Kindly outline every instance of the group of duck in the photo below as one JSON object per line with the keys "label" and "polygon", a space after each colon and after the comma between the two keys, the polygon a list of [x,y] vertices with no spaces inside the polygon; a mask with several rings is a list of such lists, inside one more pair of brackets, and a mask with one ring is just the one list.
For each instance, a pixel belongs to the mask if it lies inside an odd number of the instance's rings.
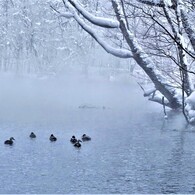
{"label": "group of duck", "polygon": [[78,139],[73,135],[70,140],[71,143],[74,144],[75,147],[80,148],[81,147],[81,143],[79,142],[90,141],[91,139],[91,137],[90,137],[85,134],[83,134],[81,138],[82,140],[82,141],[79,139]]}
{"label": "group of duck", "polygon": [[[89,135],[83,134],[81,138],[82,140],[82,141],[79,139],[78,139],[73,135],[70,140],[71,143],[75,145],[73,146],[79,148],[81,147],[81,143],[79,142],[90,141],[91,139],[91,137],[87,136]],[[5,141],[4,144],[9,145],[13,145],[14,142],[12,141],[15,140],[12,136],[10,139]],[[50,141],[53,142],[57,141],[57,139],[52,133],[49,138]],[[36,136],[34,132],[30,132],[32,133],[28,136],[33,139],[37,137]]]}

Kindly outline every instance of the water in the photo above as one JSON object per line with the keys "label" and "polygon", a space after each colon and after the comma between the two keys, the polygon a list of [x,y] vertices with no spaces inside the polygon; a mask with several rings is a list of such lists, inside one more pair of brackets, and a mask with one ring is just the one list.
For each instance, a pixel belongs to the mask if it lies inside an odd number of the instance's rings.
{"label": "water", "polygon": [[[169,119],[164,122],[162,107],[148,101],[142,95],[142,91],[133,84],[98,82],[82,83],[78,81],[70,85],[67,81],[45,80],[40,81],[24,79],[9,80],[1,79],[0,114],[0,155],[0,193],[92,193],[195,193],[195,129],[191,127],[185,128],[183,117],[177,114],[169,113]],[[84,132],[92,137],[92,141],[83,143],[80,149],[75,149],[69,141],[72,134],[79,138]],[[14,146],[4,146],[3,141],[12,136],[16,139]],[[87,103],[98,108],[78,109],[80,105]],[[51,143],[48,136],[52,133],[58,138],[57,142]],[[31,130],[37,134],[37,138],[33,141],[29,137]]]}

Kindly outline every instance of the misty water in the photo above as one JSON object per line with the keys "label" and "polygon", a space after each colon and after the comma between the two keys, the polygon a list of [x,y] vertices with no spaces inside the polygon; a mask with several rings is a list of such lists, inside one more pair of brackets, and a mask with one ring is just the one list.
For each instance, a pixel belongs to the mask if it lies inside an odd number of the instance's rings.
{"label": "misty water", "polygon": [[[67,78],[27,78],[15,76],[13,77],[1,76],[0,83],[0,144],[0,155],[0,193],[195,193],[195,129],[191,127],[185,128],[185,124],[182,116],[176,113],[169,112],[169,120],[164,120],[162,107],[144,98],[141,90],[135,82],[110,81],[97,79]],[[76,149],[69,141],[72,135],[79,137],[84,133],[91,135],[92,141],[83,143],[81,149]],[[12,136],[16,139],[13,146],[5,146],[3,141]],[[48,138],[52,133],[58,138],[57,142],[51,143]],[[34,141],[28,137],[32,130],[38,137]],[[78,106],[88,105],[89,108],[82,109]]]}

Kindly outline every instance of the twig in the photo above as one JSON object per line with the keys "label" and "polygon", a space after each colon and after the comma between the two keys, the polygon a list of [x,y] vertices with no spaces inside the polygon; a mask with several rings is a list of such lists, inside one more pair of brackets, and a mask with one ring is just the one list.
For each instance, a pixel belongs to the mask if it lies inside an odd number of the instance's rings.
{"label": "twig", "polygon": [[166,108],[165,107],[164,97],[163,95],[162,100],[163,109],[165,116],[163,117],[167,118]]}

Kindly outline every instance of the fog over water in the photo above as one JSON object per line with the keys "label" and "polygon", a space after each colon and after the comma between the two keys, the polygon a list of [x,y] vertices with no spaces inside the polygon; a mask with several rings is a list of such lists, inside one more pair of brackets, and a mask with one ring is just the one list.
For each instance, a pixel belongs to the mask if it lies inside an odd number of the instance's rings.
{"label": "fog over water", "polygon": [[21,122],[44,122],[45,119],[52,123],[57,121],[62,122],[66,119],[67,111],[84,112],[78,109],[79,106],[86,105],[90,107],[96,107],[101,112],[104,105],[107,109],[117,110],[134,110],[134,114],[136,115],[143,111],[143,108],[148,108],[151,106],[160,108],[156,104],[152,104],[144,98],[141,91],[135,81],[117,81],[111,82],[107,80],[100,80],[100,78],[94,79],[85,79],[78,75],[70,76],[66,76],[59,78],[27,78],[19,76],[14,76],[2,75],[0,81],[0,87],[1,91],[0,102],[1,109],[0,113],[1,119],[17,121],[22,120]]}
{"label": "fog over water", "polygon": [[[141,90],[135,81],[115,81],[111,82],[105,79],[87,79],[76,76],[66,76],[62,78],[32,78],[2,75],[0,79],[0,87],[1,91],[0,98],[0,151],[1,155],[0,162],[0,193],[187,193],[194,193],[195,185],[195,162],[195,132],[194,127],[185,128],[184,120],[182,116],[176,113],[170,112],[168,120],[164,120],[162,107],[145,99]],[[80,149],[75,149],[69,140],[72,135],[80,138],[83,133],[90,135],[93,140],[83,143]],[[16,139],[13,146],[5,146],[2,142],[12,136]],[[56,143],[51,143],[48,138],[52,132],[58,139]],[[29,137],[31,130],[37,134],[37,138],[33,141]]]}

